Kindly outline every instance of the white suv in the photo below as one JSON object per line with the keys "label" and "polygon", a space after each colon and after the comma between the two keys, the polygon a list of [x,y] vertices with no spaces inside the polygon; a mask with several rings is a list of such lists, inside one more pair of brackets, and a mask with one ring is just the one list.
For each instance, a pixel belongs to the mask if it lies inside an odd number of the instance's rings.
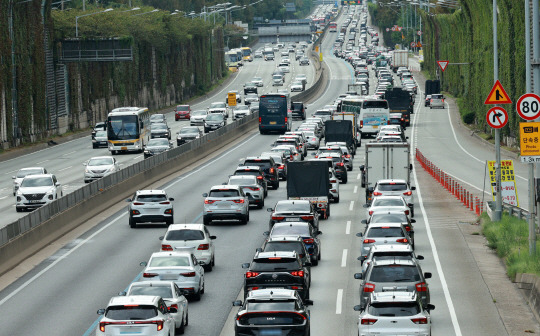
{"label": "white suv", "polygon": [[60,183],[57,180],[56,176],[52,174],[39,174],[37,175],[27,175],[22,181],[16,193],[16,211],[20,212],[27,209],[34,209],[51,202],[63,196],[63,194]]}
{"label": "white suv", "polygon": [[217,237],[210,234],[207,228],[204,224],[172,224],[168,229],[165,235],[159,238],[162,240],[161,249],[163,251],[190,251],[194,254],[198,261],[203,261],[205,270],[210,272],[215,264],[215,249],[213,241]]}
{"label": "white suv", "polygon": [[136,328],[137,335],[160,336],[171,336],[175,334],[176,325],[172,313],[176,313],[177,309],[172,307],[168,308],[161,296],[139,295],[132,296],[120,296],[111,298],[106,309],[100,309],[96,312],[103,316],[98,325],[96,332],[96,336],[109,336],[135,333]]}
{"label": "white suv", "polygon": [[128,208],[129,216],[129,225],[132,229],[136,227],[137,223],[160,222],[170,226],[174,221],[174,217],[173,204],[174,198],[169,198],[164,190],[140,190],[135,193],[132,199],[127,199],[127,202],[131,202]]}

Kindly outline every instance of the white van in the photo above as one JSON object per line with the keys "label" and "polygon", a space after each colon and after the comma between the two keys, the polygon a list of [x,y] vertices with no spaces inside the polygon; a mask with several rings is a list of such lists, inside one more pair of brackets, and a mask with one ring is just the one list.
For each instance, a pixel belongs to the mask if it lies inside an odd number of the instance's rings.
{"label": "white van", "polygon": [[379,130],[380,126],[387,125],[389,118],[390,111],[387,100],[373,99],[365,99],[362,104],[359,116],[360,128],[361,137],[376,136]]}

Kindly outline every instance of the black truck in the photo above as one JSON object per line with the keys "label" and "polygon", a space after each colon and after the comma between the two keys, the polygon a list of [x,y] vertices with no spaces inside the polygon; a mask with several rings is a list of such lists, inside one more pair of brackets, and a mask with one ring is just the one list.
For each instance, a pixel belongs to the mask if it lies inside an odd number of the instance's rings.
{"label": "black truck", "polygon": [[330,188],[328,163],[325,161],[300,161],[298,162],[289,162],[287,168],[288,172],[287,189],[287,198],[290,200],[309,200],[325,220],[330,216],[329,192]]}
{"label": "black truck", "polygon": [[342,120],[339,119],[335,120],[327,120],[325,123],[325,143],[334,142],[345,142],[350,151],[353,155],[356,154],[356,149],[357,147],[354,135],[352,120]]}
{"label": "black truck", "polygon": [[390,109],[390,113],[401,113],[405,125],[408,126],[410,125],[410,114],[414,113],[414,101],[413,97],[410,92],[401,88],[393,88],[391,89],[387,89],[385,93],[385,98],[387,101]]}

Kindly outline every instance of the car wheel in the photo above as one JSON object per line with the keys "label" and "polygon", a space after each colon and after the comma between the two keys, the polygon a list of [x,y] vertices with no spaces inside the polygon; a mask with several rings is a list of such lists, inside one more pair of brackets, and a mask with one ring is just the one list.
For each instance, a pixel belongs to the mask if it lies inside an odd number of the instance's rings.
{"label": "car wheel", "polygon": [[264,196],[267,197],[268,195],[268,190],[266,187],[264,190]]}
{"label": "car wheel", "polygon": [[183,318],[180,324],[181,325],[177,327],[175,331],[175,335],[177,334],[181,335],[184,334],[185,330],[185,325],[184,320]]}
{"label": "car wheel", "polygon": [[94,150],[95,149],[98,147],[95,145],[92,146]]}
{"label": "car wheel", "polygon": [[16,207],[16,212],[22,212],[22,208]]}
{"label": "car wheel", "polygon": [[174,223],[174,219],[172,218],[166,221],[166,225],[167,227]]}
{"label": "car wheel", "polygon": [[334,202],[337,203],[341,202],[340,201],[340,197],[339,196],[335,198],[334,197]]}
{"label": "car wheel", "polygon": [[212,221],[210,221],[212,220],[204,216],[203,217],[203,224],[206,225],[210,225]]}
{"label": "car wheel", "polygon": [[210,131],[206,128],[204,128],[204,133],[208,133]]}
{"label": "car wheel", "polygon": [[193,299],[196,301],[200,301],[201,297],[201,292],[199,292],[193,295]]}
{"label": "car wheel", "polygon": [[265,208],[264,207],[264,198],[262,202],[263,203],[258,204],[257,207],[259,209]]}
{"label": "car wheel", "polygon": [[185,324],[183,325],[188,326],[189,322],[189,312],[186,312],[185,320]]}
{"label": "car wheel", "polygon": [[136,228],[136,221],[132,218],[130,216],[129,220],[129,224],[130,228]]}
{"label": "car wheel", "polygon": [[322,256],[322,253],[320,249],[319,248],[318,254],[318,258],[316,259],[321,260]]}
{"label": "car wheel", "polygon": [[326,215],[326,219],[328,219],[330,216],[330,211],[331,213],[330,209],[330,205],[328,204]]}
{"label": "car wheel", "polygon": [[353,167],[351,166],[347,168],[348,171],[352,171]]}
{"label": "car wheel", "polygon": [[177,142],[177,147],[181,145],[180,142]]}
{"label": "car wheel", "polygon": [[277,180],[273,185],[273,189],[276,190],[279,188],[279,180]]}
{"label": "car wheel", "polygon": [[348,182],[348,178],[346,176],[342,181],[342,182],[340,183],[345,184]]}
{"label": "car wheel", "polygon": [[318,260],[319,259],[315,258],[312,260],[312,264],[313,266],[317,266],[318,264]]}
{"label": "car wheel", "polygon": [[213,268],[212,261],[207,265],[204,265],[204,270],[207,272],[211,272]]}

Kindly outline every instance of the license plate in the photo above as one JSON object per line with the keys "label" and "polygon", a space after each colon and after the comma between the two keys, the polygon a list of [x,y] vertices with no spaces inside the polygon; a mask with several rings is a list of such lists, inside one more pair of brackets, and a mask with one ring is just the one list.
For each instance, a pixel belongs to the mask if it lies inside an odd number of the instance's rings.
{"label": "license plate", "polygon": [[277,122],[275,121],[271,121],[270,124],[273,125],[277,124]]}
{"label": "license plate", "polygon": [[260,329],[259,335],[264,336],[280,336],[282,335],[282,331],[279,329]]}
{"label": "license plate", "polygon": [[288,217],[290,218],[285,218],[285,221],[291,222],[295,222],[300,221],[300,218],[294,217]]}
{"label": "license plate", "polygon": [[125,335],[138,334],[142,334],[142,328],[138,327],[122,327],[120,333],[120,334]]}
{"label": "license plate", "polygon": [[41,202],[41,200],[29,200],[28,203],[37,203]]}
{"label": "license plate", "polygon": [[176,280],[178,279],[178,275],[170,274],[164,274],[166,275],[161,275],[161,280]]}
{"label": "license plate", "polygon": [[230,205],[226,204],[218,204],[218,208],[221,209],[229,209],[230,207]]}
{"label": "license plate", "polygon": [[127,147],[121,147],[121,150],[127,150]]}
{"label": "license plate", "polygon": [[375,125],[371,127],[374,129],[377,129],[379,127]]}
{"label": "license plate", "polygon": [[148,213],[157,213],[161,210],[158,208],[146,208],[148,209],[144,209],[145,211],[143,212]]}

